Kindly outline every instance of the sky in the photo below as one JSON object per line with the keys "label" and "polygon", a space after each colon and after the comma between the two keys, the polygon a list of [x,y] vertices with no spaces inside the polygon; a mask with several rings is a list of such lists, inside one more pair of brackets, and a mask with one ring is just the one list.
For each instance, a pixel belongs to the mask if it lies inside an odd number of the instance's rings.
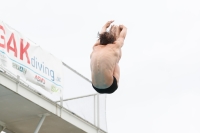
{"label": "sky", "polygon": [[128,30],[122,51],[122,57],[119,64],[121,75],[118,90],[114,93],[107,96],[107,125],[109,133],[135,132],[138,133],[175,133],[179,132],[184,133],[200,133],[200,80],[200,7],[200,0],[143,0],[137,1],[123,0],[75,0],[71,1],[57,0],[0,0],[0,19],[61,60],[89,79],[90,79],[90,55],[93,46],[97,38],[97,33],[106,22],[110,20],[115,20],[114,24],[122,24],[126,26]]}

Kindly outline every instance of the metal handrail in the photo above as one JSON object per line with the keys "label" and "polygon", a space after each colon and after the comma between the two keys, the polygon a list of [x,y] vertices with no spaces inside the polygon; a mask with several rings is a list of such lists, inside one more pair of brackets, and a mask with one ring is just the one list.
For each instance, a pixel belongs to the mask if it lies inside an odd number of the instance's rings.
{"label": "metal handrail", "polygon": [[[77,97],[65,99],[61,100],[63,101],[67,101],[81,98],[93,96],[98,95],[98,93],[94,93],[96,94],[91,94]],[[62,102],[60,101],[56,101],[56,103],[58,102]]]}

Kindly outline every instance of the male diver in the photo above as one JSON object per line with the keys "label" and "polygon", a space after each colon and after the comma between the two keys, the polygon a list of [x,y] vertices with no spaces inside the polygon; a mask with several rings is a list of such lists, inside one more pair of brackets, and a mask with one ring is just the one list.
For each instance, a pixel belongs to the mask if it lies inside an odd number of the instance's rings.
{"label": "male diver", "polygon": [[[108,21],[102,28],[99,34],[99,37],[97,41],[93,47],[93,50],[90,56],[91,62],[90,61],[91,73],[92,85],[95,90],[99,93],[103,93],[110,94],[116,91],[117,90],[120,76],[120,69],[118,64],[121,57],[121,49],[124,43],[125,37],[126,37],[127,29],[124,25],[118,25],[120,26],[115,25],[109,26],[115,21],[111,20],[113,21]],[[108,32],[107,30],[110,26],[110,30]]]}

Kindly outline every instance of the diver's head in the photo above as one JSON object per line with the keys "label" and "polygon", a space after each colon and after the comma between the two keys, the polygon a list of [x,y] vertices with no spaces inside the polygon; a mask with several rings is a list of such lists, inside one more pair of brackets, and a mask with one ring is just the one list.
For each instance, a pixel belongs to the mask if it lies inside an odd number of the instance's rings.
{"label": "diver's head", "polygon": [[120,31],[120,30],[119,26],[115,25],[112,25],[109,31],[104,32],[101,34],[99,34],[100,43],[101,45],[105,45],[114,43],[114,40],[115,42],[118,37],[119,37]]}

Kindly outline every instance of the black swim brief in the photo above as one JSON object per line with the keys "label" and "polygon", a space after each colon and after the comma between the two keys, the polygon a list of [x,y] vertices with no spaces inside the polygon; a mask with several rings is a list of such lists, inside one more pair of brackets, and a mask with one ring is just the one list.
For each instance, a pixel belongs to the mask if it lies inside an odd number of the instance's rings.
{"label": "black swim brief", "polygon": [[93,83],[92,85],[95,90],[99,93],[103,94],[106,93],[110,94],[116,91],[118,87],[117,81],[115,77],[113,75],[113,84],[109,87],[104,89],[100,89],[93,86]]}

